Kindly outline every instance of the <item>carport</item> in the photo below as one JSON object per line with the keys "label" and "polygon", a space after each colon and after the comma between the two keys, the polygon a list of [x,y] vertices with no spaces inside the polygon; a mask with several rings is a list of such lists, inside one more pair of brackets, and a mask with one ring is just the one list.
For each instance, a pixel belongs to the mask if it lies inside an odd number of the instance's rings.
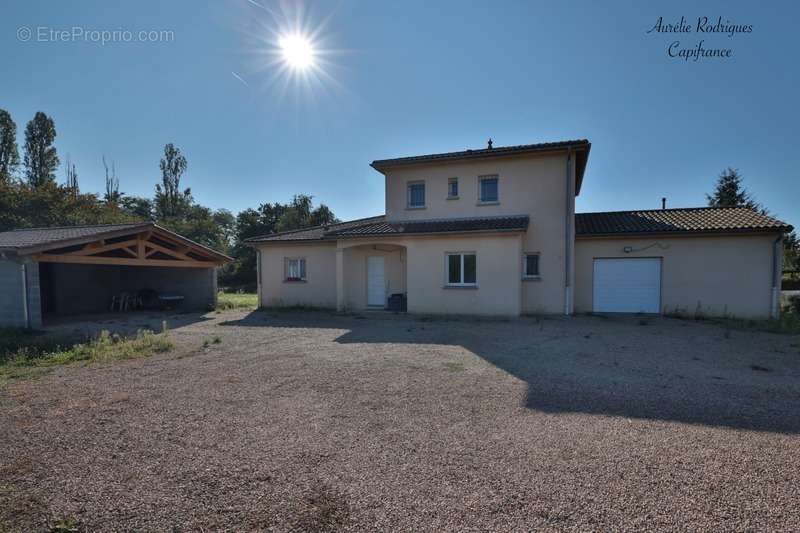
{"label": "carport", "polygon": [[217,289],[217,267],[233,259],[221,253],[181,236],[154,223],[147,223],[24,229],[0,233],[0,327],[39,327],[48,317],[108,312],[115,301],[145,293],[169,298],[182,310],[205,310],[215,306]]}

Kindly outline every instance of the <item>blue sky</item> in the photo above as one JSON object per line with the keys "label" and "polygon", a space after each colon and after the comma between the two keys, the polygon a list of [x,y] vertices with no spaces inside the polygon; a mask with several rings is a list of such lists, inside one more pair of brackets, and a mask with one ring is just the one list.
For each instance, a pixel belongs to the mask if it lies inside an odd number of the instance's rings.
{"label": "blue sky", "polygon": [[[0,106],[10,111],[17,124],[20,145],[25,124],[38,109],[54,117],[58,133],[56,145],[63,161],[68,153],[77,168],[84,191],[103,190],[102,154],[115,161],[123,192],[149,196],[160,177],[158,163],[165,143],[174,142],[190,161],[184,181],[201,204],[236,211],[268,201],[285,201],[295,193],[310,193],[344,219],[383,213],[383,179],[367,165],[374,159],[482,147],[491,135],[496,146],[587,137],[594,145],[577,209],[581,211],[657,208],[663,195],[672,207],[703,205],[717,174],[727,166],[739,167],[751,192],[777,216],[800,227],[800,182],[795,158],[800,110],[795,101],[800,80],[796,28],[800,7],[797,2],[705,2],[617,2],[605,9],[596,2],[349,1],[304,3],[303,27],[316,31],[326,74],[311,84],[284,78],[270,62],[274,31],[288,27],[283,14],[295,21],[298,3],[238,0],[222,2],[43,2],[26,0],[5,2],[0,24]],[[171,30],[172,42],[21,42],[16,35],[20,28],[107,30]],[[646,34],[660,16],[672,22],[684,15],[692,26],[701,15],[754,26],[752,33],[736,35]],[[733,48],[733,57],[686,62],[666,55],[672,40],[693,47],[702,38],[706,48]]]}

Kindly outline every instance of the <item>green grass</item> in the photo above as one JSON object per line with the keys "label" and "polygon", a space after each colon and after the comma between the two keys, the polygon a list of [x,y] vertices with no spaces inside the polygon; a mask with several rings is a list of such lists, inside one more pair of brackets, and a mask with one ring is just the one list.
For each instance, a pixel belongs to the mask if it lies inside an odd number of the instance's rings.
{"label": "green grass", "polygon": [[257,294],[251,293],[232,293],[220,292],[218,295],[216,310],[247,309],[256,309],[258,305],[258,298]]}
{"label": "green grass", "polygon": [[143,357],[172,350],[174,346],[167,334],[156,334],[141,329],[133,338],[123,338],[104,331],[96,338],[81,343],[73,340],[52,338],[40,333],[21,330],[6,329],[0,331],[0,386],[12,380],[39,376],[56,366],[77,362],[103,362]]}
{"label": "green grass", "polygon": [[794,335],[800,335],[800,314],[786,310],[784,310],[779,319],[768,319],[760,320],[729,318],[723,319],[711,319],[714,321],[722,324],[732,329],[749,330]]}

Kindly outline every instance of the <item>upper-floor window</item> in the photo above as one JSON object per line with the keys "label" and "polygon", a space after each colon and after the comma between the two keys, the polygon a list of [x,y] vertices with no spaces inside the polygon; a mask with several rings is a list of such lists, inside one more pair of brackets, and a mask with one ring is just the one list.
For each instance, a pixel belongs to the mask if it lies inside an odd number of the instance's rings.
{"label": "upper-floor window", "polygon": [[448,181],[448,188],[447,199],[454,199],[458,198],[459,194],[459,187],[458,178],[450,178]]}
{"label": "upper-floor window", "polygon": [[421,208],[425,207],[425,182],[410,182],[407,187],[407,208]]}
{"label": "upper-floor window", "polygon": [[495,203],[499,201],[499,188],[498,183],[499,181],[498,176],[481,176],[479,179],[479,203]]}

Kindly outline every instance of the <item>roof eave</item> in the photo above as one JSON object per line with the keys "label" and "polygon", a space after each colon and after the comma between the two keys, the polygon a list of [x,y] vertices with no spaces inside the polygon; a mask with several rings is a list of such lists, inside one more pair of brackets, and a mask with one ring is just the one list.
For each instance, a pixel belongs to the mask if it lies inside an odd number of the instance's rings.
{"label": "roof eave", "polygon": [[484,149],[473,153],[463,152],[458,152],[451,156],[425,159],[422,155],[420,159],[408,158],[399,158],[379,160],[375,160],[370,163],[371,167],[379,172],[384,173],[385,169],[402,166],[422,165],[444,163],[466,160],[502,157],[512,157],[536,154],[567,152],[567,150],[580,151],[585,151],[587,156],[592,144],[588,141],[583,142],[567,143],[557,146],[543,146],[538,148],[534,147],[512,151],[504,151],[501,146],[492,151]]}

